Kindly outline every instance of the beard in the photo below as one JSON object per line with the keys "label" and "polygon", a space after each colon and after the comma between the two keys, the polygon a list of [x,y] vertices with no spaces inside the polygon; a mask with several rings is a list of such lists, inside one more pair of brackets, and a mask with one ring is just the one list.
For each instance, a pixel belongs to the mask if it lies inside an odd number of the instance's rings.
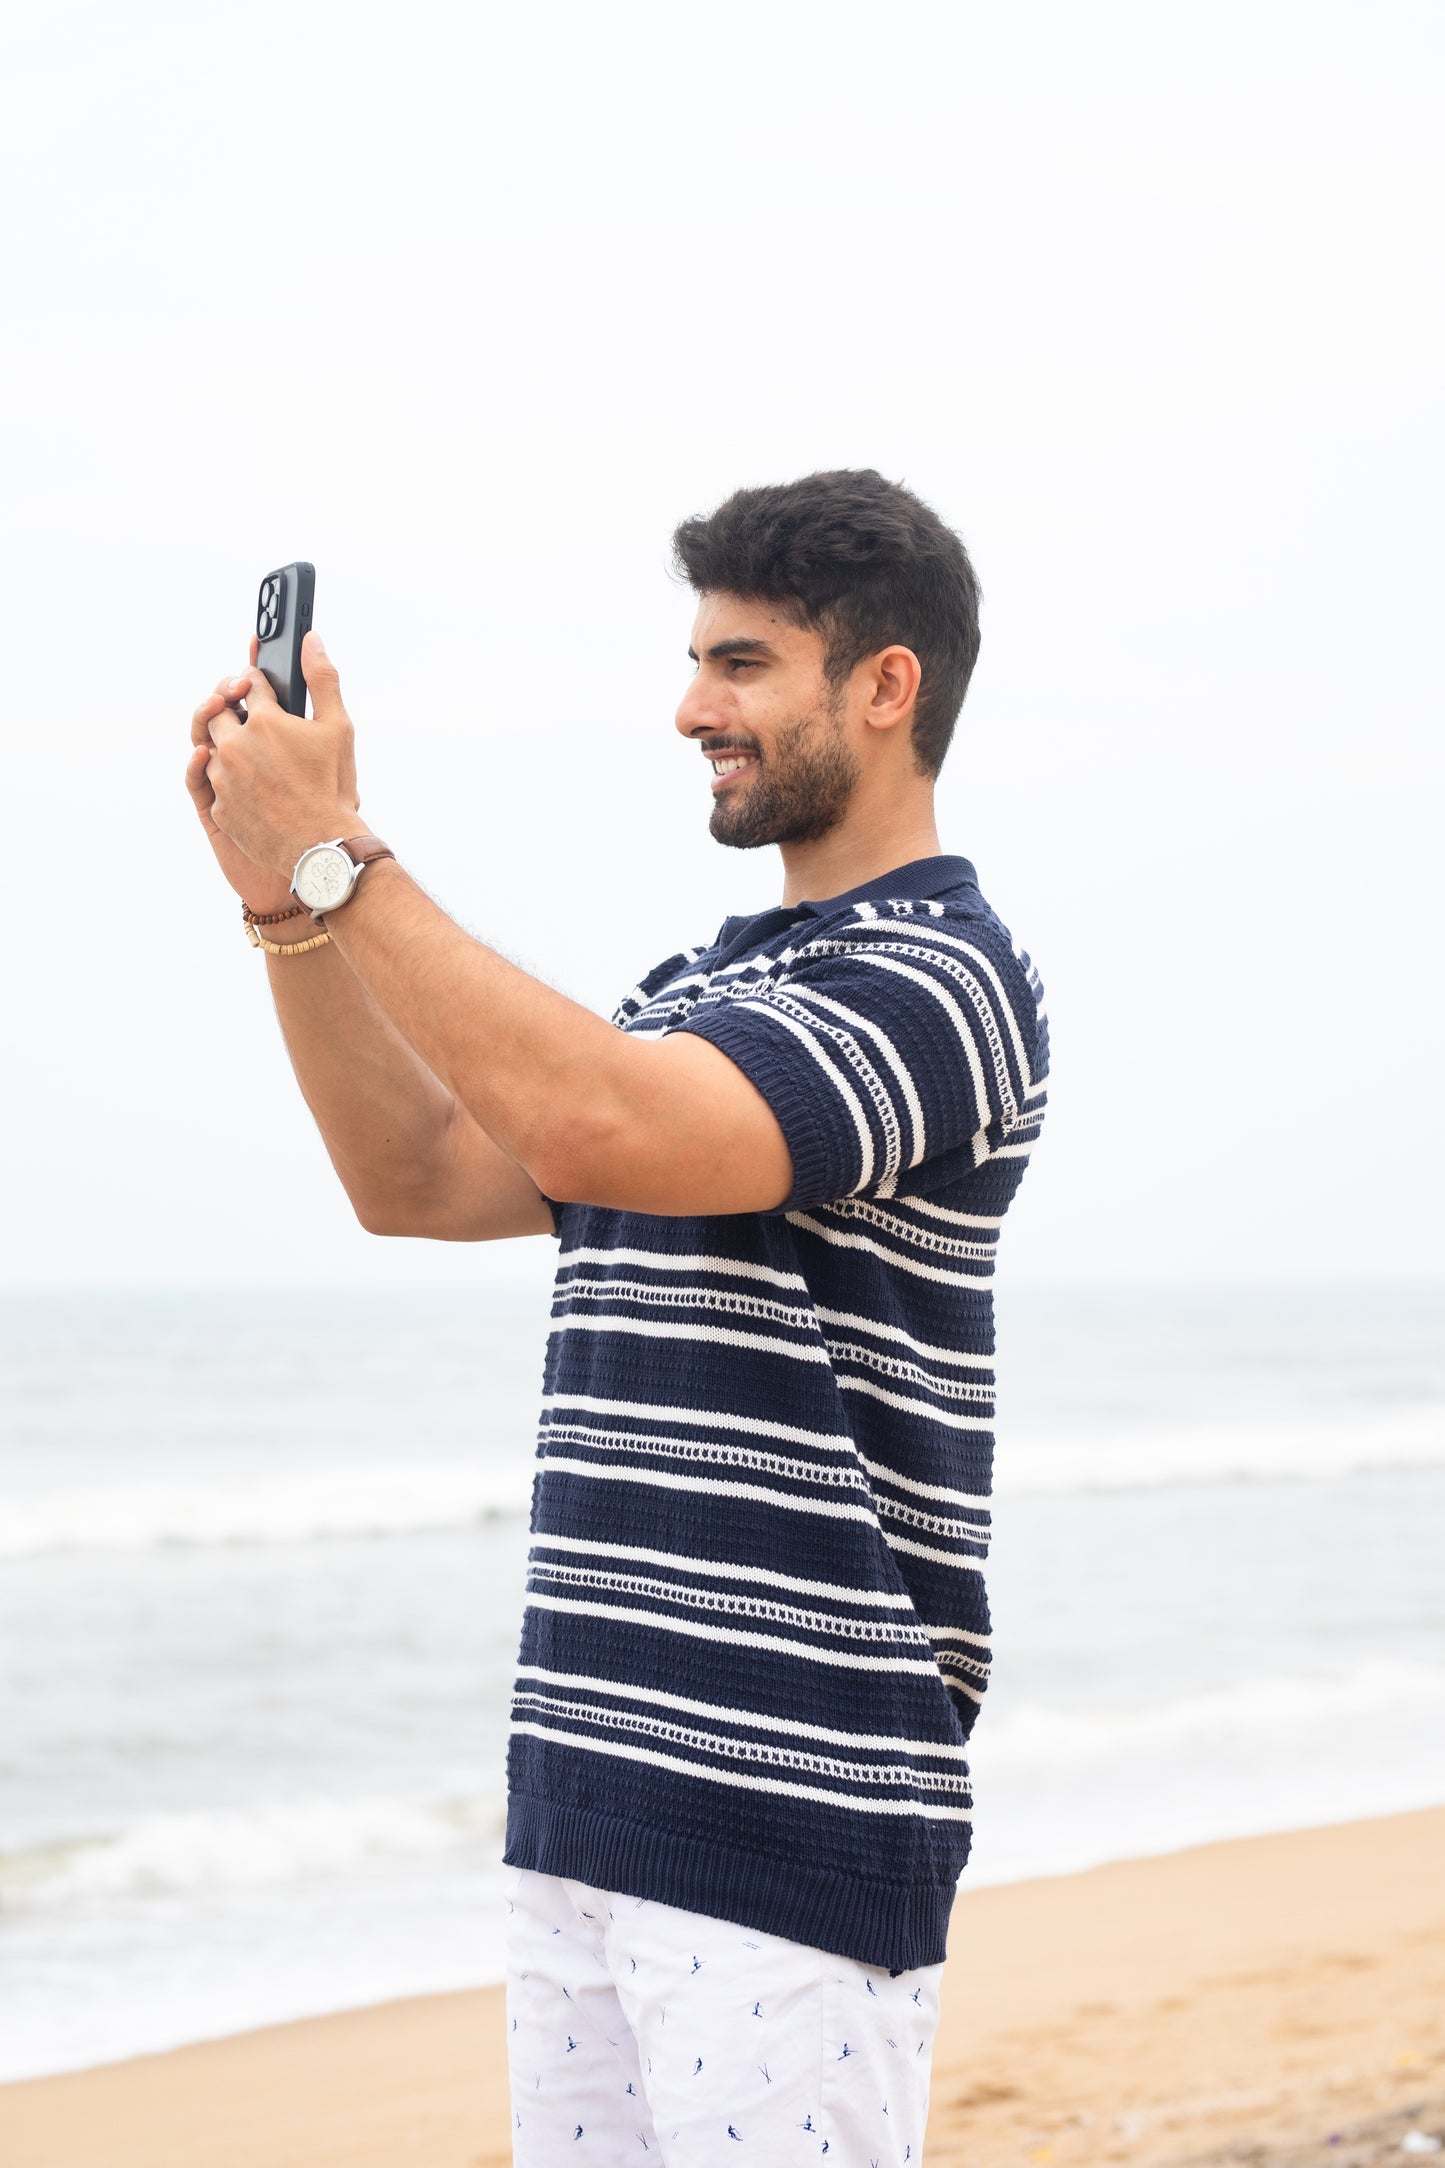
{"label": "beard", "polygon": [[771,752],[764,758],[761,754],[750,784],[724,793],[714,801],[709,827],[713,839],[726,846],[747,849],[773,844],[817,841],[841,822],[859,778],[860,764],[846,744],[837,711],[831,708],[800,717],[779,729]]}

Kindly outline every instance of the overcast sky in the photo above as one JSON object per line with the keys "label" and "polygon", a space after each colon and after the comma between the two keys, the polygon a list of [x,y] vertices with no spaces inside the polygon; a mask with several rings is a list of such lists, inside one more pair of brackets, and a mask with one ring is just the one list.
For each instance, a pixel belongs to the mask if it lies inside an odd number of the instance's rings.
{"label": "overcast sky", "polygon": [[259,574],[298,555],[317,564],[317,611],[357,724],[365,816],[464,923],[578,997],[605,1009],[657,958],[777,894],[776,857],[713,846],[701,763],[673,735],[692,605],[665,569],[671,526],[740,484],[865,463],[910,483],[963,533],[985,585],[983,653],[941,789],[942,828],[1046,976],[1055,1038],[1054,1108],[1003,1252],[1016,1277],[1410,1276],[1445,1271],[1440,1134],[1442,422],[1442,12],[1434,4],[990,5],[610,7],[90,5],[54,0],[25,14],[7,60],[6,455],[4,1277],[9,1285],[449,1284],[549,1269],[547,1242],[468,1250],[372,1240],[356,1229],[288,1075],[264,980],[181,788],[190,708],[242,659]]}

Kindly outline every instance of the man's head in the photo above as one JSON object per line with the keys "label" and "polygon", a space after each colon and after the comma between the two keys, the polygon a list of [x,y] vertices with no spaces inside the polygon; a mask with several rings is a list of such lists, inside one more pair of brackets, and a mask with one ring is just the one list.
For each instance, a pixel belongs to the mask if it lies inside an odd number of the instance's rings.
{"label": "man's head", "polygon": [[675,562],[700,597],[693,642],[699,673],[678,711],[678,728],[717,760],[732,752],[745,765],[716,779],[712,834],[735,846],[811,841],[837,827],[864,778],[883,773],[931,781],[944,757],[978,651],[978,584],[960,539],[912,493],[869,469],[816,474],[794,483],[738,491],[710,516],[684,520],[674,535]]}

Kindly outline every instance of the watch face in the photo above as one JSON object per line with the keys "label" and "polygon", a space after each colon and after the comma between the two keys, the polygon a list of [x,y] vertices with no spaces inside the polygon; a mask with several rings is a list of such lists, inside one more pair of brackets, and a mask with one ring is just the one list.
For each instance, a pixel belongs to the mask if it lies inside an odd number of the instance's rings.
{"label": "watch face", "polygon": [[294,891],[301,903],[312,911],[322,911],[337,904],[349,891],[354,870],[352,862],[346,854],[333,846],[319,846],[305,853],[299,863],[294,883]]}

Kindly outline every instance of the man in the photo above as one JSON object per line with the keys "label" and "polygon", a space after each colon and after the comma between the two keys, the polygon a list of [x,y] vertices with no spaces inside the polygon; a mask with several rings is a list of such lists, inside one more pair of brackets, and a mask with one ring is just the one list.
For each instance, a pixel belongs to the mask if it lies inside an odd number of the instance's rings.
{"label": "man", "polygon": [[[473,1241],[552,1231],[561,1238],[509,1776],[509,2015],[515,2158],[527,2168],[571,2158],[888,2164],[920,2160],[945,1929],[970,1831],[965,1745],[987,1675],[989,1622],[982,1580],[991,1474],[993,1251],[1043,1112],[1048,1050],[1037,975],[982,898],[969,862],[940,854],[932,790],[978,652],[977,584],[960,540],[910,492],[867,470],[742,491],[674,538],[698,602],[678,729],[710,763],[715,839],[782,853],[783,902],[660,964],[606,1024],[472,940],[429,899],[359,819],[350,725],[320,640],[305,646],[314,720],[285,716],[254,667],[196,710],[188,783],[222,868],[257,923],[296,1076],[361,1223],[373,1232]],[[332,894],[321,938],[290,892]]]}

